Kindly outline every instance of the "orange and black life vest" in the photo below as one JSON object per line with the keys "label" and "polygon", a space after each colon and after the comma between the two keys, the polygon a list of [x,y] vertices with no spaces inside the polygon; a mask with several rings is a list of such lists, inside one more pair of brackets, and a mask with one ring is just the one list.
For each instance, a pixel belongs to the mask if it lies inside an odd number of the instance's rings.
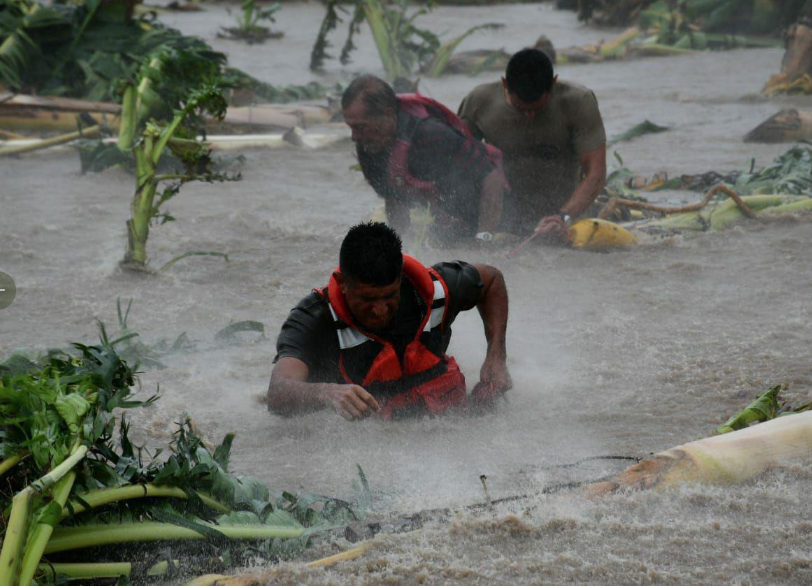
{"label": "orange and black life vest", "polygon": [[424,407],[432,414],[440,414],[453,407],[463,405],[466,399],[465,379],[454,358],[446,355],[443,350],[443,333],[446,328],[448,289],[442,278],[434,269],[425,267],[411,256],[403,255],[403,277],[409,281],[427,308],[413,339],[406,347],[401,361],[392,343],[362,328],[355,323],[335,276],[331,277],[325,298],[333,318],[339,345],[339,367],[343,382],[361,385],[383,405],[383,418],[388,419],[398,411]]}

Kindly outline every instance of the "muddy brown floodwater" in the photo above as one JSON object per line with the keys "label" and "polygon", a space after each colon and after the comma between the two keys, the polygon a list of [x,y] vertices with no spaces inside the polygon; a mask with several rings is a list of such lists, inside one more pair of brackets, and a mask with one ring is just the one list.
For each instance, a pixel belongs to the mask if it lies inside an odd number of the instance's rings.
{"label": "muddy brown floodwater", "polygon": [[[771,384],[788,383],[787,397],[795,402],[812,399],[812,261],[809,254],[812,224],[808,218],[745,224],[727,231],[650,240],[632,250],[603,254],[537,247],[513,259],[476,250],[422,250],[426,263],[452,258],[493,263],[505,272],[511,298],[508,350],[515,387],[498,413],[477,419],[349,423],[326,411],[290,420],[269,415],[259,400],[267,388],[277,330],[295,301],[328,278],[347,227],[368,217],[379,201],[356,171],[349,141],[324,150],[247,151],[241,183],[187,186],[168,208],[178,221],[154,228],[148,246],[155,266],[186,250],[217,250],[231,259],[190,258],[158,278],[118,271],[125,244],[125,221],[134,180],[120,170],[81,176],[77,154],[67,150],[0,162],[0,269],[17,280],[15,304],[0,313],[0,356],[18,348],[43,348],[96,339],[96,318],[115,324],[115,298],[134,299],[129,323],[147,343],[187,333],[198,349],[164,358],[168,369],[148,371],[142,378],[145,394],[160,384],[162,400],[136,419],[141,438],[165,441],[171,423],[187,412],[213,442],[234,430],[233,469],[259,476],[274,492],[287,488],[348,497],[357,462],[370,480],[378,514],[413,512],[432,507],[458,507],[484,500],[479,476],[486,473],[492,498],[539,491],[549,483],[595,478],[619,467],[601,462],[566,468],[554,467],[596,455],[640,456],[708,435],[723,419]],[[622,494],[591,502],[573,493],[540,496],[427,525],[419,534],[380,536],[367,555],[328,571],[285,562],[272,577],[280,584],[812,584],[812,470],[802,465],[779,468],[748,484],[722,488],[691,486],[665,492]],[[596,92],[610,137],[646,119],[673,129],[616,146],[627,166],[639,173],[728,171],[766,164],[791,145],[745,145],[740,137],[787,103],[810,107],[810,100],[753,98],[780,65],[781,49],[759,49],[558,68],[561,77],[588,85]],[[206,4],[204,13],[161,15],[169,24],[201,36],[228,54],[232,63],[271,83],[336,82],[359,72],[382,71],[365,29],[354,62],[345,68],[331,61],[323,78],[307,71],[309,51],[324,8],[315,4],[285,4],[277,17],[285,38],[252,47],[215,38],[217,28],[230,20],[223,6]],[[544,33],[560,48],[608,38],[618,31],[583,28],[571,12],[556,12],[549,4],[435,9],[430,28],[450,35],[482,21],[503,22],[507,27],[470,37],[461,48],[520,48]],[[451,349],[472,382],[486,350],[479,316],[469,312],[458,319]],[[268,341],[223,348],[213,343],[214,333],[234,320],[257,319],[268,327]],[[473,86],[496,77],[484,74],[423,81],[422,91],[454,108]],[[668,192],[659,198],[674,203],[699,199],[696,193]]]}

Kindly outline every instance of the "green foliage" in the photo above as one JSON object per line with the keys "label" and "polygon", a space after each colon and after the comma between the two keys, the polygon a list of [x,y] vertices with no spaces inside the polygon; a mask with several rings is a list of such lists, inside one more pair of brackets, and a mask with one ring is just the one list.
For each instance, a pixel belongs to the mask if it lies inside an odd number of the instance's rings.
{"label": "green foliage", "polygon": [[[38,484],[33,481],[63,462],[79,443],[90,450],[73,469],[77,476],[68,483],[41,483],[43,492],[29,500],[28,528],[40,524],[58,527],[51,540],[60,542],[53,552],[99,543],[94,534],[104,531],[113,544],[127,539],[126,533],[139,532],[145,540],[159,539],[164,528],[180,527],[207,539],[207,556],[244,563],[259,556],[275,559],[297,556],[314,536],[336,527],[337,523],[360,519],[371,504],[369,486],[360,467],[354,502],[305,493],[297,496],[287,492],[274,499],[265,485],[255,478],[231,473],[228,468],[234,436],[230,433],[215,448],[208,448],[188,416],[179,422],[166,454],[160,449],[152,451],[132,443],[125,410],[152,404],[156,396],[139,402],[131,394],[137,375],[117,353],[115,347],[133,338],[127,333],[112,340],[103,329],[99,345],[74,344],[72,354],[53,352],[39,364],[18,364],[26,374],[12,374],[7,360],[0,383],[0,456],[5,461],[22,452],[28,456],[5,468],[0,505],[7,512],[13,493]],[[133,495],[123,500],[91,498],[116,487],[136,487]],[[149,497],[149,486],[180,488],[186,498]],[[55,501],[54,491],[61,485],[70,491],[65,508]],[[118,550],[109,544],[98,552],[107,557]],[[5,535],[9,517],[0,517],[0,527]],[[120,309],[120,321],[126,324],[128,312]],[[268,535],[279,535],[298,536],[288,540]],[[248,539],[247,545],[238,543],[235,539]],[[7,547],[20,547],[18,540]],[[89,499],[99,504],[92,509]],[[234,532],[240,526],[248,531]]]}
{"label": "green foliage", "polygon": [[[191,136],[187,121],[190,117],[200,117],[204,111],[219,121],[225,116],[227,105],[218,80],[205,79],[183,99],[183,108],[175,110],[171,122],[164,124],[154,120],[147,121],[137,141],[130,147],[119,143],[119,148],[132,150],[136,164],[136,187],[130,208],[130,218],[127,222],[128,244],[122,264],[125,268],[144,270],[147,264],[146,244],[148,239],[150,227],[154,222],[163,223],[175,219],[162,210],[162,206],[177,195],[182,185],[192,181],[203,181],[207,182],[240,180],[239,174],[220,173],[214,169],[209,146]],[[158,168],[167,149],[184,163],[185,170],[181,173],[159,174]],[[122,128],[140,124],[139,116],[131,101],[125,101],[122,111]],[[150,84],[143,80],[139,85],[139,96]]]}
{"label": "green foliage", "polygon": [[770,420],[779,416],[802,412],[812,409],[812,403],[805,404],[795,408],[791,408],[779,403],[778,395],[782,388],[782,385],[776,385],[761,394],[743,410],[732,416],[722,425],[717,428],[716,433],[722,434],[748,427],[752,424]]}
{"label": "green foliage", "polygon": [[808,147],[798,144],[775,159],[772,163],[757,170],[742,174],[733,186],[734,190],[741,194],[779,194],[812,195],[812,150]]}
{"label": "green foliage", "polygon": [[0,0],[0,82],[11,90],[117,102],[122,82],[132,81],[156,53],[162,54],[163,67],[152,72],[156,82],[155,93],[161,97],[161,106],[169,109],[177,107],[182,97],[204,77],[218,73],[225,61],[225,55],[214,51],[204,42],[194,37],[184,37],[176,30],[164,27],[146,17],[139,20],[128,20],[123,3],[105,3],[100,0],[89,0],[71,5],[60,4],[49,6],[30,0]]}
{"label": "green foliage", "polygon": [[742,411],[732,416],[721,426],[717,430],[717,434],[722,434],[748,427],[751,423],[765,421],[775,417],[779,407],[777,396],[781,389],[781,385],[777,385],[759,395],[756,400],[751,403]]}
{"label": "green foliage", "polygon": [[342,92],[342,86],[327,87],[315,82],[310,82],[304,85],[297,85],[275,86],[261,81],[239,70],[226,68],[223,74],[223,85],[234,90],[247,90],[254,94],[257,102],[274,103],[285,103],[323,98],[331,93],[338,94]]}

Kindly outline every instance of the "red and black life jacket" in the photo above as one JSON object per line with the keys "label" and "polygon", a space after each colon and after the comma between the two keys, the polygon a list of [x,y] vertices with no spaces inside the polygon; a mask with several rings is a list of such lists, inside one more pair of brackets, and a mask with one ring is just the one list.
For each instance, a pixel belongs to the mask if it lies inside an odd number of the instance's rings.
{"label": "red and black life jacket", "polygon": [[[414,135],[420,122],[428,118],[433,118],[452,128],[456,132],[468,139],[475,140],[464,122],[454,113],[442,104],[430,98],[415,93],[397,95],[399,110],[415,119],[413,123],[398,124],[395,142],[390,152],[387,167],[387,181],[390,189],[409,198],[417,198],[431,203],[436,211],[443,207],[439,205],[440,195],[434,183],[416,178],[409,171],[409,153]],[[509,189],[509,185],[505,176],[501,150],[492,145],[484,144],[487,154],[487,159],[492,162],[503,178],[505,188]]]}
{"label": "red and black life jacket", "polygon": [[454,358],[446,355],[443,350],[443,335],[446,325],[448,291],[445,282],[435,270],[424,266],[411,256],[403,255],[403,276],[412,285],[427,308],[413,339],[406,347],[401,363],[393,344],[364,329],[355,323],[335,276],[331,276],[326,297],[334,321],[340,349],[339,366],[343,382],[362,386],[376,398],[383,408],[382,413],[384,419],[388,419],[399,411],[425,407],[431,414],[438,414],[465,403],[466,397],[465,379]]}

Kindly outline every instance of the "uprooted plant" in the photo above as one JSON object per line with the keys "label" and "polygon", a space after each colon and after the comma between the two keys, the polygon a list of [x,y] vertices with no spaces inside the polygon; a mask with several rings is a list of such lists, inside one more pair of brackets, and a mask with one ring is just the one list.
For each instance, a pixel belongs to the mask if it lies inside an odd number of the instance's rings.
{"label": "uprooted plant", "polygon": [[[276,559],[293,556],[305,548],[312,537],[339,524],[361,519],[370,501],[369,488],[361,470],[355,504],[307,493],[298,496],[285,492],[272,500],[267,488],[255,478],[236,475],[227,470],[234,435],[228,434],[217,448],[208,448],[188,418],[178,424],[167,454],[135,445],[129,436],[126,410],[151,405],[157,397],[137,401],[132,392],[137,373],[115,353],[120,339],[110,340],[105,335],[99,345],[74,344],[75,353],[52,353],[39,364],[0,377],[0,508],[0,523],[4,536],[0,558],[0,586],[53,583],[69,579],[123,578],[142,579],[146,577],[243,563],[248,559]],[[166,542],[185,543],[182,560],[150,552],[148,546],[140,546],[137,554],[121,544]],[[206,544],[195,550],[192,542]]]}
{"label": "uprooted plant", "polygon": [[[501,27],[501,24],[487,23],[473,27],[449,42],[442,44],[438,36],[426,29],[419,28],[414,21],[432,10],[431,3],[416,9],[408,15],[408,0],[397,0],[390,5],[385,4],[380,0],[353,0],[351,17],[348,28],[348,36],[340,56],[341,63],[346,65],[350,60],[350,55],[355,48],[354,39],[364,21],[368,23],[387,77],[391,80],[407,77],[418,71],[430,77],[438,77],[443,73],[453,52],[462,41],[476,31]],[[314,71],[321,71],[325,59],[332,57],[326,52],[330,45],[327,37],[342,21],[339,12],[348,12],[337,0],[327,0],[325,17],[312,50],[310,68]]]}

